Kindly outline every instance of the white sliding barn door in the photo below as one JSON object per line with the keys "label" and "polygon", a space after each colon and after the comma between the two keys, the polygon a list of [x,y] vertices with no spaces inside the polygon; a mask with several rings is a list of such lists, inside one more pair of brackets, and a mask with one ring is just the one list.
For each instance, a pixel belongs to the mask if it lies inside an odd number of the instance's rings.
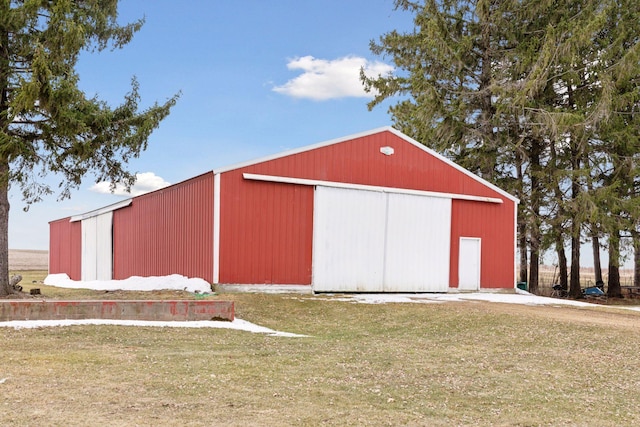
{"label": "white sliding barn door", "polygon": [[313,290],[319,292],[441,292],[448,290],[449,278],[451,200],[443,198],[317,186],[314,203],[313,260]]}
{"label": "white sliding barn door", "polygon": [[112,280],[112,275],[113,256],[112,249],[113,245],[112,240],[112,222],[113,212],[109,212],[88,218],[82,220],[82,249],[81,272],[82,280]]}
{"label": "white sliding barn door", "polygon": [[394,292],[447,292],[449,284],[451,199],[391,193],[388,198],[387,234],[385,272],[385,291]]}
{"label": "white sliding barn door", "polygon": [[383,193],[326,187],[317,187],[314,202],[313,261],[313,286],[315,291],[378,292],[383,290],[383,275],[385,224],[385,198]]}

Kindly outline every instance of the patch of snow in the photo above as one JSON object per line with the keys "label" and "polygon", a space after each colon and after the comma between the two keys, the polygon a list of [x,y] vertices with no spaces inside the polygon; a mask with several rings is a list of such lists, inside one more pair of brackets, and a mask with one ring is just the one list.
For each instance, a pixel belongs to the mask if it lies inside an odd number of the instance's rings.
{"label": "patch of snow", "polygon": [[88,319],[76,320],[72,319],[50,320],[26,321],[12,321],[0,322],[0,327],[8,327],[16,329],[32,329],[37,328],[82,325],[112,325],[146,327],[171,327],[194,328],[220,328],[231,329],[256,333],[263,333],[271,336],[286,337],[306,337],[306,335],[302,335],[274,330],[261,326],[236,318],[233,322],[223,321],[148,321],[126,320],[96,319]]}
{"label": "patch of snow", "polygon": [[636,311],[640,311],[640,307],[636,306],[609,306],[574,300],[538,296],[522,290],[513,294],[507,293],[476,293],[422,294],[355,294],[347,296],[343,295],[332,300],[347,301],[352,301],[358,303],[370,304],[393,303],[440,303],[456,301],[480,301],[500,303],[531,305],[545,305],[601,308],[618,308]]}
{"label": "patch of snow", "polygon": [[343,301],[354,301],[359,303],[372,304],[399,303],[442,303],[443,301],[427,298],[421,294],[355,294],[351,296],[343,296],[335,298],[329,298],[326,300]]}
{"label": "patch of snow", "polygon": [[67,288],[81,288],[98,290],[113,291],[117,290],[134,291],[173,290],[182,290],[190,292],[208,293],[212,291],[210,284],[204,280],[199,278],[188,278],[184,276],[176,274],[165,276],[159,276],[145,277],[133,276],[127,279],[103,281],[96,280],[90,281],[79,281],[71,280],[67,274],[50,274],[44,279],[44,284],[51,286]]}

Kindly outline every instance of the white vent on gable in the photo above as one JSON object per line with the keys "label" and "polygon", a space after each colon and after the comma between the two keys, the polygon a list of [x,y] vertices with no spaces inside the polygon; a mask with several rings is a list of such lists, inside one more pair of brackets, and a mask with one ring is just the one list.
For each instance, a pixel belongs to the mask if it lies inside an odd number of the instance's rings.
{"label": "white vent on gable", "polygon": [[394,150],[393,147],[388,146],[384,146],[380,148],[380,152],[388,156],[394,154]]}

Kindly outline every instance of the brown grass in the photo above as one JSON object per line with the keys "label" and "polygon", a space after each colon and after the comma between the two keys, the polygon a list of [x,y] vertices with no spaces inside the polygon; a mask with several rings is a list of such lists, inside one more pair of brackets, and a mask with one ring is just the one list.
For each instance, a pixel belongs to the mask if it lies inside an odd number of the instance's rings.
{"label": "brown grass", "polygon": [[433,304],[399,304],[369,305],[338,301],[319,296],[248,294],[229,294],[216,297],[236,300],[237,317],[274,329],[310,335],[306,338],[283,338],[221,329],[173,329],[107,326],[86,326],[24,330],[0,328],[3,362],[0,366],[0,398],[0,425],[49,425],[53,426],[94,425],[276,426],[289,425],[422,425],[439,426],[462,425],[561,425],[608,426],[639,425],[640,375],[635,368],[640,365],[640,333],[637,327],[640,314],[616,309],[585,309],[519,306],[476,302]]}

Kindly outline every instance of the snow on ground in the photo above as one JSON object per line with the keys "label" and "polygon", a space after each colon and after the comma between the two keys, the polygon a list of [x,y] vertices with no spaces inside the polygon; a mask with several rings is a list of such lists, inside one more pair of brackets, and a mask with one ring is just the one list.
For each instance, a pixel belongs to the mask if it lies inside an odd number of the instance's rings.
{"label": "snow on ground", "polygon": [[356,294],[344,297],[344,296],[337,298],[344,301],[353,301],[359,303],[373,304],[392,303],[441,303],[455,301],[484,301],[488,302],[530,305],[545,305],[602,308],[618,308],[636,311],[640,311],[640,307],[636,306],[609,306],[574,300],[537,296],[522,290],[516,288],[516,293],[463,293],[441,294]]}
{"label": "snow on ground", "polygon": [[143,277],[133,276],[127,279],[103,281],[96,280],[92,281],[79,281],[71,280],[67,274],[50,274],[44,279],[44,284],[57,287],[70,288],[79,288],[99,290],[115,290],[138,291],[167,290],[181,290],[200,293],[211,292],[211,287],[209,283],[202,279],[198,278],[189,278],[177,274],[166,276]]}
{"label": "snow on ground", "polygon": [[14,321],[0,322],[0,327],[11,327],[15,329],[30,329],[46,327],[84,325],[113,325],[147,327],[171,327],[194,328],[208,328],[231,329],[256,333],[263,333],[271,336],[288,337],[305,337],[305,335],[277,331],[264,327],[237,318],[231,322],[225,321],[147,321],[125,320],[95,319],[71,320],[73,319],[55,320],[23,321]]}
{"label": "snow on ground", "polygon": [[[604,308],[608,306],[573,300],[537,296],[516,288],[516,293],[463,293],[441,294],[366,294],[313,296],[309,298],[320,298],[332,301],[347,301],[370,304],[399,303],[442,303],[454,301],[484,301],[488,302],[533,305],[543,305]],[[74,288],[85,288],[99,290],[137,290],[141,291],[164,290],[186,290],[190,292],[211,292],[210,284],[201,279],[192,279],[177,275],[158,277],[134,277],[124,280],[102,281],[73,281],[65,274],[54,274],[47,276],[44,283],[51,286]],[[89,319],[83,320],[12,321],[0,322],[0,326],[11,327],[16,329],[76,325],[108,325],[168,327],[213,328],[227,328],[284,337],[305,337],[301,335],[277,331],[239,319],[232,322],[218,321],[179,321],[173,322]],[[640,307],[626,306],[614,306],[616,308],[640,311]]]}

